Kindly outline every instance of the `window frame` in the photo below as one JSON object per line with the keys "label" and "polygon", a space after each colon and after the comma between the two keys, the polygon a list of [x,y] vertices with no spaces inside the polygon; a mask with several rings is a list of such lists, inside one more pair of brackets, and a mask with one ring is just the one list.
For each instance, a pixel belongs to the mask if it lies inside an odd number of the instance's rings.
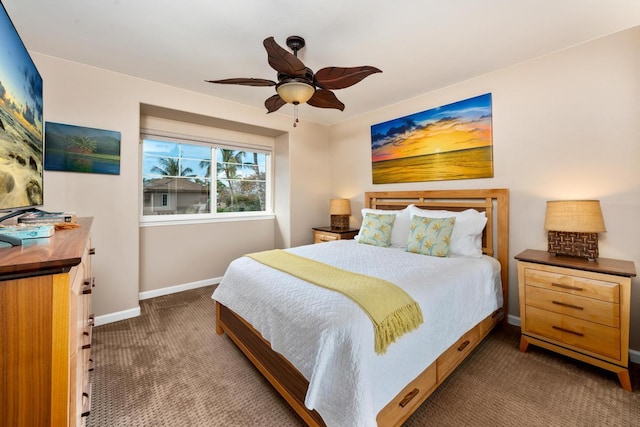
{"label": "window frame", "polygon": [[[275,218],[273,198],[274,178],[273,169],[274,157],[273,148],[268,146],[212,138],[208,138],[146,129],[141,129],[139,144],[139,176],[138,180],[139,190],[139,221],[141,226],[173,225],[180,224],[194,224],[212,222],[224,222],[268,219]],[[164,142],[195,145],[208,146],[212,149],[212,164],[216,161],[218,149],[227,149],[239,151],[262,153],[266,155],[265,170],[265,211],[217,212],[190,214],[144,215],[144,200],[145,196],[143,180],[144,174],[144,139]],[[212,184],[212,206],[217,206],[217,173],[211,172]]]}

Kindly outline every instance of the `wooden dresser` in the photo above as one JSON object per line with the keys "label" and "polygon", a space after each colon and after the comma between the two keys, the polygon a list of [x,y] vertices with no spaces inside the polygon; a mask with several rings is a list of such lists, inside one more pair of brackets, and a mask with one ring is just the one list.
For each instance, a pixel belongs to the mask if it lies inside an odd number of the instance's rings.
{"label": "wooden dresser", "polygon": [[81,228],[56,231],[51,238],[25,240],[22,247],[0,247],[0,426],[83,426],[90,407],[90,386],[89,381],[91,334],[93,323],[91,304],[92,279],[90,257],[93,253],[90,236],[91,218],[78,219]]}
{"label": "wooden dresser", "polygon": [[520,351],[525,352],[531,343],[617,373],[620,383],[625,390],[632,391],[628,367],[631,278],[636,276],[634,262],[600,258],[593,262],[579,258],[552,255],[545,251],[527,250],[515,257],[518,261],[518,271],[521,330]]}
{"label": "wooden dresser", "polygon": [[353,239],[358,233],[360,229],[338,229],[330,227],[313,227],[314,239],[314,243],[319,243],[331,241],[336,240],[340,240]]}

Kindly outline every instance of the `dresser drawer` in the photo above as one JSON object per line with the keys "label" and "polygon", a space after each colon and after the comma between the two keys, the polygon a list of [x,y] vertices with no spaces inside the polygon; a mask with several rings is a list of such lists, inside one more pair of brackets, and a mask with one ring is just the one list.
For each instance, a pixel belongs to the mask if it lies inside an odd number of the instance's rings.
{"label": "dresser drawer", "polygon": [[526,326],[524,333],[536,334],[559,342],[563,345],[571,346],[617,360],[621,359],[620,341],[621,337],[619,328],[608,327],[600,324],[545,310],[530,306],[526,306],[525,322]]}
{"label": "dresser drawer", "polygon": [[82,340],[82,332],[83,322],[81,293],[82,279],[85,273],[84,265],[81,263],[71,269],[69,273],[70,281],[69,304],[69,324],[70,328],[69,345],[69,356],[73,356],[76,352]]}
{"label": "dresser drawer", "polygon": [[610,302],[619,303],[620,297],[620,283],[595,279],[569,274],[562,274],[536,269],[527,268],[525,271],[525,284],[531,286],[535,286],[569,294],[582,296]]}
{"label": "dresser drawer", "polygon": [[551,290],[532,286],[526,286],[525,291],[525,301],[526,305],[535,307],[553,312],[570,316],[598,323],[606,326],[618,328],[620,325],[620,309],[619,304]]}

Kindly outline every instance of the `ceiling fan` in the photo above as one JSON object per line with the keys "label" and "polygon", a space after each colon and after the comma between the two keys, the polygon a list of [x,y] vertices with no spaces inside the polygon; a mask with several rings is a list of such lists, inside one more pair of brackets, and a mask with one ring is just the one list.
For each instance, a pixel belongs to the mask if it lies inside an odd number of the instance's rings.
{"label": "ceiling fan", "polygon": [[272,80],[257,78],[233,78],[218,80],[206,80],[211,83],[244,85],[249,86],[275,86],[277,93],[266,100],[265,105],[268,113],[276,111],[287,103],[297,105],[305,103],[318,108],[333,108],[343,111],[346,106],[334,95],[333,90],[346,88],[355,84],[372,74],[382,72],[378,68],[370,66],[344,67],[324,67],[314,74],[297,56],[297,52],[305,46],[305,39],[299,36],[289,36],[286,41],[287,46],[292,50],[293,54],[277,44],[273,37],[266,38],[263,43],[268,55],[268,61],[271,67],[277,71],[277,82]]}

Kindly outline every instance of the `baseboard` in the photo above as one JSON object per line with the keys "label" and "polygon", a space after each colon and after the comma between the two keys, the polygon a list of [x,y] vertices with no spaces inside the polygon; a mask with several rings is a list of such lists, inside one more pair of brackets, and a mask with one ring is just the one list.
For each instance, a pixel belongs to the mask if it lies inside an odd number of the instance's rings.
{"label": "baseboard", "polygon": [[140,306],[136,306],[138,307],[134,308],[117,312],[99,316],[96,316],[94,320],[94,325],[99,326],[139,316],[141,312]]}
{"label": "baseboard", "polygon": [[213,278],[189,283],[167,287],[163,288],[139,293],[139,300],[143,300],[157,297],[171,294],[184,291],[217,284],[222,280],[222,276],[218,278]]}
{"label": "baseboard", "polygon": [[519,317],[514,315],[509,314],[507,317],[507,322],[508,324],[520,327],[521,326],[521,322]]}
{"label": "baseboard", "polygon": [[[220,277],[180,285],[172,286],[150,291],[142,292],[139,293],[139,300],[143,300],[188,290],[217,284],[223,279]],[[134,308],[95,317],[94,324],[95,326],[99,326],[139,316],[141,313],[140,305]]]}
{"label": "baseboard", "polygon": [[[636,364],[640,364],[640,351],[629,349],[629,361],[634,363]],[[513,315],[508,314],[507,319],[508,324],[516,326],[521,326],[521,322],[520,317]]]}

